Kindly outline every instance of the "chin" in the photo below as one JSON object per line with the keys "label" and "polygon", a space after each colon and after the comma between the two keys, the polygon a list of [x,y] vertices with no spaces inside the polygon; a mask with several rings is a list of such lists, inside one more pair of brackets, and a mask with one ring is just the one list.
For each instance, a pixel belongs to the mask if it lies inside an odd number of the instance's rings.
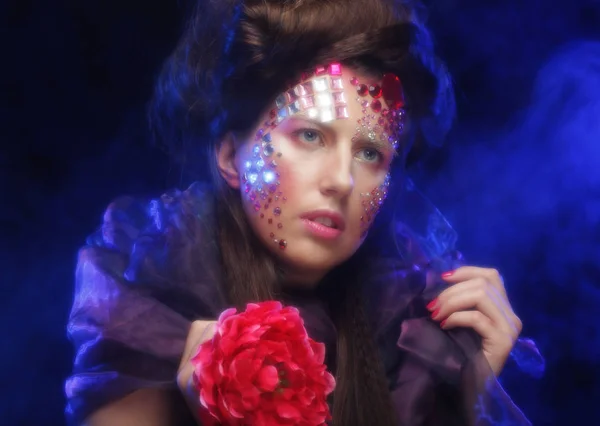
{"label": "chin", "polygon": [[342,243],[333,245],[325,246],[317,244],[311,241],[302,241],[293,245],[289,244],[285,252],[278,253],[278,257],[287,265],[291,268],[300,272],[311,273],[320,273],[324,275],[349,258],[353,252],[348,253],[340,251],[339,247],[348,247]]}

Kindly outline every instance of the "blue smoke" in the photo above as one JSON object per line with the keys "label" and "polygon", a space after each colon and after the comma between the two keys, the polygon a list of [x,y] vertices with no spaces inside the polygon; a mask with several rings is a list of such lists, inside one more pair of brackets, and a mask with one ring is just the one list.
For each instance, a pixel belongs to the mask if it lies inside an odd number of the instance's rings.
{"label": "blue smoke", "polygon": [[[600,42],[584,41],[563,46],[546,62],[537,75],[529,106],[514,116],[503,129],[477,131],[472,124],[460,126],[450,139],[462,139],[451,148],[443,168],[434,179],[423,184],[425,188],[456,228],[459,235],[458,244],[469,262],[497,267],[502,271],[514,309],[525,323],[524,334],[534,338],[548,362],[548,376],[539,383],[524,382],[522,376],[507,374],[506,382],[509,390],[530,416],[544,423],[550,419],[560,425],[558,418],[574,420],[568,407],[584,416],[581,407],[586,399],[593,413],[592,401],[600,397],[597,385],[592,385],[600,361],[600,324],[598,320],[600,301]],[[588,389],[585,395],[563,395],[563,406],[537,406],[538,394],[550,383],[560,391],[561,386]],[[574,368],[580,362],[584,373],[565,373],[563,369]],[[569,378],[565,384],[556,383],[559,370]]]}

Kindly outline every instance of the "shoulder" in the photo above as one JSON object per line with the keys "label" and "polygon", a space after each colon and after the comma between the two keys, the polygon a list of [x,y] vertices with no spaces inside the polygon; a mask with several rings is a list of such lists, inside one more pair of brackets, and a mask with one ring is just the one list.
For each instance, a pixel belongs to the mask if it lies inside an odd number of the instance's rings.
{"label": "shoulder", "polygon": [[79,256],[80,261],[97,261],[99,257],[119,257],[127,263],[124,272],[126,280],[138,282],[151,280],[154,286],[167,281],[188,281],[191,277],[182,273],[187,265],[192,262],[192,258],[200,258],[212,261],[217,248],[214,232],[213,195],[208,186],[201,183],[194,183],[186,191],[172,190],[154,198],[138,198],[130,196],[120,196],[109,204],[104,214],[102,223],[98,230],[89,237]]}
{"label": "shoulder", "polygon": [[140,237],[151,235],[155,236],[172,234],[176,231],[183,236],[190,227],[198,226],[197,222],[201,222],[206,229],[211,228],[212,210],[212,193],[206,185],[198,182],[193,184],[185,191],[174,189],[154,198],[150,197],[119,196],[112,201],[105,210],[100,228],[87,239],[87,247],[97,247],[114,250],[125,253],[133,252],[135,244]]}
{"label": "shoulder", "polygon": [[[155,198],[118,197],[106,208],[101,226],[87,240],[86,245],[79,250],[76,274],[75,297],[72,316],[82,309],[88,310],[102,301],[102,306],[128,306],[127,313],[144,307],[143,300],[159,299],[187,317],[193,318],[200,312],[216,314],[221,307],[222,298],[217,283],[218,271],[217,246],[214,236],[212,205],[212,193],[204,184],[196,183],[184,191],[174,190]],[[129,307],[135,302],[136,309]]]}

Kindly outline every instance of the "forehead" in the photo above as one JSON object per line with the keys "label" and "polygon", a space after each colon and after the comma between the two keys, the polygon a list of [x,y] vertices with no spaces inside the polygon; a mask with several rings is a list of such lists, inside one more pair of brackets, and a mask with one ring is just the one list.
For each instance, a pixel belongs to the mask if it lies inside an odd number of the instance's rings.
{"label": "forehead", "polygon": [[314,72],[302,76],[300,80],[278,95],[270,112],[270,128],[275,126],[292,116],[299,116],[321,123],[326,123],[333,128],[345,131],[351,129],[361,135],[367,134],[369,138],[386,140],[396,147],[404,125],[404,101],[401,83],[394,74],[385,74],[381,76],[367,75],[349,67],[343,67],[336,62],[327,66],[317,67]]}

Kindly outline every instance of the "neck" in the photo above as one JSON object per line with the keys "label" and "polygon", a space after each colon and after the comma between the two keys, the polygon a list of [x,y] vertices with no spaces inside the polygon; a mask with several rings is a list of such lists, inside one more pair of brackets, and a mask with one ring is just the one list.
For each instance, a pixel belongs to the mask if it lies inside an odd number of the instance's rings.
{"label": "neck", "polygon": [[306,270],[300,271],[289,268],[283,268],[283,287],[287,289],[295,289],[310,290],[315,289],[322,280],[326,274],[324,271],[310,271]]}

